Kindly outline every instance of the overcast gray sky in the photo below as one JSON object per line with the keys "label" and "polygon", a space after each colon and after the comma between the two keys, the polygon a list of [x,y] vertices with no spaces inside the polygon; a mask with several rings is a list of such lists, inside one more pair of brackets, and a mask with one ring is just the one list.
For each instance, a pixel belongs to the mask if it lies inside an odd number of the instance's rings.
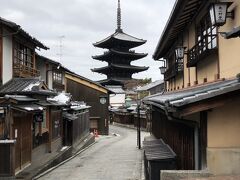
{"label": "overcast gray sky", "polygon": [[[105,79],[106,76],[91,72],[91,68],[101,67],[106,65],[105,63],[91,59],[91,55],[101,54],[104,50],[93,47],[92,43],[102,40],[114,32],[116,28],[117,0],[5,0],[1,1],[0,12],[0,16],[6,19],[13,21],[21,26],[25,30],[38,39],[50,48],[50,50],[41,50],[39,53],[59,62],[60,42],[60,36],[65,36],[62,39],[63,45],[61,63],[68,68],[77,73],[90,79],[95,80]],[[148,71],[143,72],[133,75],[134,78],[143,78],[147,77],[156,80],[164,78],[160,74],[159,67],[162,63],[153,61],[152,55],[169,16],[175,0],[121,0],[122,18],[122,28],[125,32],[138,38],[147,40],[147,43],[135,49],[138,52],[148,53],[149,55],[145,58],[132,63],[133,65],[146,66],[150,67]]]}

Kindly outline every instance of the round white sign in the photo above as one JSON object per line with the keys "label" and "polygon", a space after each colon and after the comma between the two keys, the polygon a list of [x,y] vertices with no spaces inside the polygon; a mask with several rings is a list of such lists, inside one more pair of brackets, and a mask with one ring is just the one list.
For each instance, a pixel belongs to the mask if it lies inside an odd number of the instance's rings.
{"label": "round white sign", "polygon": [[101,99],[100,97],[100,102],[101,104],[105,104],[107,100],[105,99],[107,98],[102,97]]}

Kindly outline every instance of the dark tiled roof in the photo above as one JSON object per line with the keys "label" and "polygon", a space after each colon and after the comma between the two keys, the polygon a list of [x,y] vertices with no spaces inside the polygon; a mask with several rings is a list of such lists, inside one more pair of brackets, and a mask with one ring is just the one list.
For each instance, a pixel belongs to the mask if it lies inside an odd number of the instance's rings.
{"label": "dark tiled roof", "polygon": [[228,93],[235,91],[240,90],[240,80],[238,79],[232,79],[234,80],[229,80],[221,81],[196,87],[194,88],[189,88],[184,90],[171,92],[162,94],[158,94],[144,98],[143,101],[148,104],[152,104],[157,106],[161,108],[162,107],[179,107],[192,103],[197,102],[211,98]]}
{"label": "dark tiled roof", "polygon": [[98,81],[98,83],[99,83],[105,86],[108,85],[119,85],[123,86],[123,81],[127,79],[120,79],[112,78],[108,78],[110,79],[106,79]]}
{"label": "dark tiled roof", "polygon": [[149,54],[145,53],[135,53],[134,51],[122,52],[117,50],[111,49],[108,51],[104,52],[104,54],[100,55],[92,56],[93,59],[104,61],[110,61],[114,58],[112,57],[118,57],[125,58],[125,62],[126,61],[130,62],[131,61],[140,59],[145,57]]}
{"label": "dark tiled roof", "polygon": [[119,86],[115,85],[106,85],[105,87],[115,94],[125,94],[125,92],[122,87],[122,86],[117,85]]}
{"label": "dark tiled roof", "polygon": [[113,43],[114,45],[115,43],[113,42],[117,42],[121,43],[121,42],[126,44],[127,43],[129,47],[133,48],[143,44],[146,43],[146,40],[140,39],[127,34],[123,32],[118,32],[116,31],[115,33],[102,40],[98,42],[92,44],[96,47],[105,48],[111,48]]}
{"label": "dark tiled roof", "polygon": [[160,85],[164,85],[164,81],[162,80],[158,80],[156,81],[155,81],[144,86],[137,88],[137,91],[147,91],[155,87]]}
{"label": "dark tiled roof", "polygon": [[91,70],[94,72],[102,72],[112,70],[113,68],[118,69],[125,70],[132,73],[144,71],[148,69],[150,67],[144,67],[129,65],[128,65],[113,64],[103,67],[99,68],[95,68]]}
{"label": "dark tiled roof", "polygon": [[39,100],[32,98],[28,97],[28,96],[14,95],[6,95],[5,97],[6,99],[10,99],[20,102],[36,102]]}
{"label": "dark tiled roof", "polygon": [[222,34],[224,38],[229,39],[239,37],[240,39],[240,26],[235,28],[232,30],[232,31],[224,33],[221,33],[221,36]]}
{"label": "dark tiled roof", "polygon": [[45,107],[34,104],[30,104],[26,105],[27,104],[23,105],[16,105],[12,106],[12,108],[23,111],[30,112],[34,111],[35,112],[42,112],[44,108]]}
{"label": "dark tiled roof", "polygon": [[5,84],[0,88],[0,95],[11,94],[36,94],[49,95],[53,95],[57,94],[47,89],[45,90],[40,87],[43,86],[43,82],[37,78],[13,78]]}
{"label": "dark tiled roof", "polygon": [[22,26],[20,26],[15,23],[0,17],[0,22],[4,25],[10,28],[16,32],[16,34],[19,34],[26,38],[30,40],[38,47],[46,50],[50,48],[47,47],[38,40],[30,35],[30,34],[25,31],[20,27]]}

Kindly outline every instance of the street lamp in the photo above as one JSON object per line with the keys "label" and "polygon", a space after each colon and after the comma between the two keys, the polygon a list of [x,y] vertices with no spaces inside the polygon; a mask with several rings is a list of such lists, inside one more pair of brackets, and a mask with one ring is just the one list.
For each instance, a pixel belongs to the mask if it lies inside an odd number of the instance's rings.
{"label": "street lamp", "polygon": [[217,3],[213,3],[210,7],[209,14],[210,12],[210,17],[212,25],[213,26],[221,26],[225,24],[226,23],[227,11],[227,3],[225,2],[219,2]]}
{"label": "street lamp", "polygon": [[166,66],[163,66],[159,67],[160,71],[162,75],[166,72]]}
{"label": "street lamp", "polygon": [[184,53],[185,47],[181,46],[180,46],[176,48],[175,51],[176,59],[183,59],[184,57]]}
{"label": "street lamp", "polygon": [[213,26],[221,26],[225,24],[226,22],[226,18],[232,18],[233,20],[234,16],[234,11],[228,12],[227,13],[227,9],[233,2],[226,1],[226,2],[223,1],[221,2],[212,3],[209,10],[210,17],[212,25]]}
{"label": "street lamp", "polygon": [[166,60],[164,59],[159,59],[161,60],[157,60],[163,62],[163,64],[160,68],[159,66],[160,72],[163,76],[166,71]]}

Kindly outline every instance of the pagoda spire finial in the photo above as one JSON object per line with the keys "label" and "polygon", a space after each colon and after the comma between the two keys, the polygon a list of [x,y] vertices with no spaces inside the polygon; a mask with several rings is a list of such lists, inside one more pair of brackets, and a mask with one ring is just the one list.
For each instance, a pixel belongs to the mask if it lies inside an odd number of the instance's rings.
{"label": "pagoda spire finial", "polygon": [[121,13],[120,0],[118,0],[118,4],[117,13],[117,30],[115,31],[119,32],[122,32],[121,25]]}

